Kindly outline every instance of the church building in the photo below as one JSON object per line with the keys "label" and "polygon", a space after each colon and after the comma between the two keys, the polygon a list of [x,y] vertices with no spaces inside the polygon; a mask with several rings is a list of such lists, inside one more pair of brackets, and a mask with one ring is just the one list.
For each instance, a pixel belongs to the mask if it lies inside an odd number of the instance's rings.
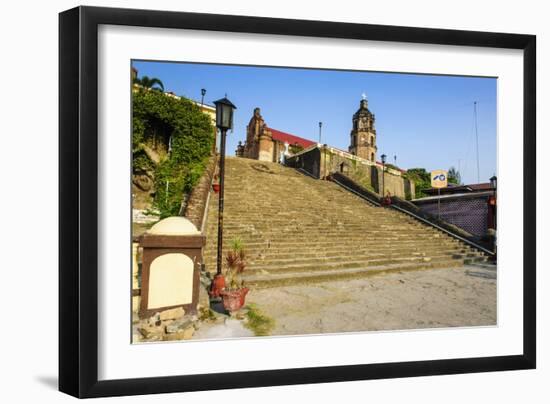
{"label": "church building", "polygon": [[[260,112],[260,108],[255,108],[253,115],[246,128],[246,143],[239,142],[236,151],[236,156],[249,158],[263,161],[278,162],[283,161],[283,156],[290,156],[317,143],[316,142],[294,135],[270,128],[266,124]],[[368,108],[368,102],[364,94],[359,107],[352,117],[352,129],[350,135],[350,145],[348,149],[349,153],[373,164],[377,162],[377,153],[375,121],[375,116]]]}
{"label": "church building", "polygon": [[376,140],[376,131],[374,126],[375,122],[375,115],[371,113],[368,107],[368,103],[364,95],[363,98],[360,102],[360,106],[356,113],[353,115],[352,122],[353,125],[350,136],[350,145],[348,150],[352,154],[376,164],[377,151]]}
{"label": "church building", "polygon": [[283,161],[285,156],[290,156],[317,143],[285,132],[274,129],[268,127],[260,113],[260,108],[255,108],[253,115],[246,128],[247,132],[246,140],[244,146],[240,141],[237,147],[236,154],[237,157],[244,157],[261,161],[278,162]]}

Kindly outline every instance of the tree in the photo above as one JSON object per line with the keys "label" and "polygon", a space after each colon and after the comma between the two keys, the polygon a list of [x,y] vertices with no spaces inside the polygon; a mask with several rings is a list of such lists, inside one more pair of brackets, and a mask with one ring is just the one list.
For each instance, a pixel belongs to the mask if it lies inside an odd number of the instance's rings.
{"label": "tree", "polygon": [[459,171],[454,168],[456,167],[451,167],[448,171],[448,175],[447,175],[449,184],[450,183],[460,185],[461,183],[461,176]]}
{"label": "tree", "polygon": [[427,169],[421,168],[413,168],[408,170],[404,176],[415,184],[415,198],[419,198],[423,197],[427,195],[424,191],[431,188],[431,179],[430,173],[425,170]]}
{"label": "tree", "polygon": [[161,80],[157,78],[151,78],[147,76],[142,76],[141,78],[137,78],[137,76],[134,80],[134,83],[140,85],[145,88],[164,91],[164,86]]}

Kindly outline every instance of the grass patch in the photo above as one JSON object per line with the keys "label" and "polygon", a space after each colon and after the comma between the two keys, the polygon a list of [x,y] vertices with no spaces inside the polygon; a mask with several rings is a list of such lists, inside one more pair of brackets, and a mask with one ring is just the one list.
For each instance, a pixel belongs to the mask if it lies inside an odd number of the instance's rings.
{"label": "grass patch", "polygon": [[249,304],[247,307],[247,311],[246,316],[248,320],[245,324],[246,327],[252,331],[253,331],[256,336],[266,336],[270,334],[275,325],[275,320],[263,314],[255,304]]}
{"label": "grass patch", "polygon": [[211,322],[216,320],[217,319],[216,315],[212,309],[208,307],[202,307],[199,311],[199,320],[205,322]]}

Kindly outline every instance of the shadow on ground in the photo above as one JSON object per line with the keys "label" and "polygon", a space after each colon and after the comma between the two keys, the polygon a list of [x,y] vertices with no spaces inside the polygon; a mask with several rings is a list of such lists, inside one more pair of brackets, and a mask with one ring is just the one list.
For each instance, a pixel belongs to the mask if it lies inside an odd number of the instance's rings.
{"label": "shadow on ground", "polygon": [[47,387],[53,389],[58,390],[58,380],[57,376],[37,376],[36,379],[38,382]]}

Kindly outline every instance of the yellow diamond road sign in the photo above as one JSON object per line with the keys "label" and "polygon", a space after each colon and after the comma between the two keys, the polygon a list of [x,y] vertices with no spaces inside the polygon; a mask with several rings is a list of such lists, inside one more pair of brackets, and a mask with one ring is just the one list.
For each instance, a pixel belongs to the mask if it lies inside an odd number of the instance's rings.
{"label": "yellow diamond road sign", "polygon": [[447,186],[447,171],[445,170],[435,170],[431,172],[431,186],[434,188],[446,188]]}

